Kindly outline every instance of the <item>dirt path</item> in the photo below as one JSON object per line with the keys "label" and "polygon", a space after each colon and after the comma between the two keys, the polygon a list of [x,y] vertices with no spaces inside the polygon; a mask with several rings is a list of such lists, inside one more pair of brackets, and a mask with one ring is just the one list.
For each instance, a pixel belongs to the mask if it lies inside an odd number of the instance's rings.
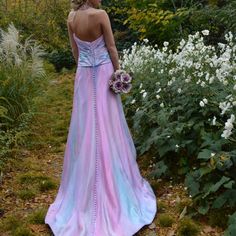
{"label": "dirt path", "polygon": [[[45,93],[35,102],[40,111],[32,125],[33,134],[27,147],[18,152],[14,158],[10,159],[1,180],[0,191],[0,235],[4,236],[13,235],[33,235],[40,236],[53,235],[49,227],[44,224],[44,218],[49,205],[54,199],[57,193],[62,170],[63,157],[69,124],[70,116],[72,105],[73,85],[74,73],[59,76],[50,81]],[[189,205],[191,201],[182,185],[174,185],[170,182],[151,180],[147,173],[150,173],[152,161],[151,157],[141,157],[137,159],[142,176],[146,178],[151,184],[157,196],[159,208],[158,213],[151,228],[145,226],[134,236],[172,236],[176,235],[178,219],[185,206]],[[216,236],[220,235],[221,230],[204,224],[204,220],[199,220],[201,227],[201,235],[212,235]],[[173,220],[171,226],[165,227],[158,220],[160,214],[168,214]]]}

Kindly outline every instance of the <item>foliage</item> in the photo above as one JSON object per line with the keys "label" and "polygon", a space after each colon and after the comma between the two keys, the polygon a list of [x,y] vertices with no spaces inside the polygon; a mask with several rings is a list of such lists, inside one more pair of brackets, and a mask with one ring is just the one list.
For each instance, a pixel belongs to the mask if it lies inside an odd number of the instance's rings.
{"label": "foliage", "polygon": [[117,48],[120,53],[121,53],[123,49],[130,47],[138,38],[139,37],[139,33],[137,30],[133,30],[125,24],[124,23],[127,19],[129,17],[128,13],[128,9],[130,9],[130,3],[125,0],[114,0],[110,1],[106,0],[102,0],[102,8],[107,11],[107,12],[109,16],[114,34],[115,39]]}
{"label": "foliage", "polygon": [[45,216],[47,212],[47,209],[43,208],[40,208],[31,213],[28,217],[30,223],[39,224],[44,224],[45,222]]}
{"label": "foliage", "polygon": [[133,128],[137,149],[141,155],[148,151],[159,157],[153,172],[153,176],[159,177],[163,175],[178,175],[185,178],[185,183],[197,209],[200,214],[205,214],[211,209],[217,209],[221,208],[236,209],[236,186],[235,182],[236,152],[236,133],[234,129],[236,109],[236,52],[235,39],[231,32],[225,35],[225,43],[218,43],[217,47],[205,43],[210,35],[208,30],[204,30],[193,35],[189,35],[187,40],[182,39],[175,51],[169,48],[169,43],[165,41],[163,47],[159,48],[148,45],[146,39],[141,45],[135,44],[129,49],[125,50],[121,63],[123,69],[130,70],[134,73],[133,93],[125,99],[127,117]]}
{"label": "foliage", "polygon": [[71,50],[66,23],[67,16],[70,10],[70,6],[68,2],[64,0],[32,1],[22,0],[24,1],[17,2],[9,1],[9,4],[7,8],[2,6],[4,9],[4,11],[0,11],[0,27],[5,28],[11,21],[22,33],[22,38],[32,37],[36,39],[43,47],[48,53],[48,57],[45,59],[49,59],[51,63],[55,66],[56,70],[59,71],[64,67],[68,69],[72,68],[75,64],[74,58],[72,56]]}
{"label": "foliage", "polygon": [[177,235],[180,236],[195,236],[199,234],[200,232],[198,225],[195,224],[190,218],[184,217],[185,218],[181,219],[178,225],[178,230],[177,228],[178,232]]}
{"label": "foliage", "polygon": [[44,84],[45,74],[42,57],[45,53],[41,46],[28,37],[23,43],[21,40],[21,36],[12,22],[5,31],[1,29],[0,34],[0,128],[1,126],[0,135],[0,143],[2,147],[0,153],[0,157],[5,155],[12,149],[18,145],[23,144],[26,136],[29,134],[27,127],[33,116],[32,106],[34,97],[38,95],[42,89]]}
{"label": "foliage", "polygon": [[[236,28],[235,13],[236,0],[227,0],[223,1],[217,0],[214,1],[194,0],[189,1],[185,0],[164,0],[160,1],[150,0],[142,0],[138,1],[132,0],[124,0],[117,2],[117,0],[113,0],[108,6],[109,11],[117,23],[113,24],[120,29],[132,32],[128,35],[132,36],[132,41],[136,41],[148,38],[152,44],[161,44],[165,41],[169,41],[171,45],[176,45],[182,38],[187,36],[190,33],[203,30],[206,28],[210,29],[212,33],[208,41],[215,44],[220,41],[221,41],[225,33],[230,30],[235,32]],[[128,28],[124,28],[125,25]]]}
{"label": "foliage", "polygon": [[61,71],[63,68],[72,69],[74,65],[74,59],[70,51],[68,50],[58,49],[60,50],[55,50],[50,53],[48,58],[49,62],[53,64],[56,70],[56,72],[61,72]]}
{"label": "foliage", "polygon": [[228,228],[225,233],[224,236],[232,236],[236,234],[236,212],[230,216],[228,222],[229,227]]}
{"label": "foliage", "polygon": [[166,213],[162,213],[164,214],[160,214],[159,219],[159,223],[161,227],[171,227],[174,222],[174,218],[168,214]]}

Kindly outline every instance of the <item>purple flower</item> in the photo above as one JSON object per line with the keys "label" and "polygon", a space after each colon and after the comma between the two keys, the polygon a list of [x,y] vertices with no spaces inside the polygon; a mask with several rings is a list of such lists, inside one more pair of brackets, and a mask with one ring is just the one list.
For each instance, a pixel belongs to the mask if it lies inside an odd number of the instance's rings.
{"label": "purple flower", "polygon": [[130,83],[123,83],[122,86],[122,92],[127,93],[131,90],[132,86],[132,84]]}
{"label": "purple flower", "polygon": [[118,93],[122,93],[120,92],[127,93],[130,91],[130,90],[132,86],[131,84],[132,78],[129,73],[128,73],[124,70],[116,70],[112,75],[109,81],[109,85],[113,92]]}
{"label": "purple flower", "polygon": [[113,90],[116,92],[120,92],[122,88],[122,82],[120,81],[115,81],[113,84]]}
{"label": "purple flower", "polygon": [[126,74],[122,74],[121,77],[121,81],[125,83],[130,83],[132,78],[131,77],[128,73],[124,73]]}
{"label": "purple flower", "polygon": [[115,79],[121,81],[121,74],[116,74],[115,77]]}

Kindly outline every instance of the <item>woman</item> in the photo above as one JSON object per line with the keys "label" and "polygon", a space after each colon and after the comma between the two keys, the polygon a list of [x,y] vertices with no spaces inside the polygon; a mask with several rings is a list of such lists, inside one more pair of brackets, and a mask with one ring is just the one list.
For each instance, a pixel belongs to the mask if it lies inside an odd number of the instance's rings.
{"label": "woman", "polygon": [[152,223],[157,210],[157,204],[155,195],[150,185],[140,174],[136,159],[136,151],[129,128],[128,128],[123,109],[120,94],[116,94],[108,87],[108,81],[115,70],[119,69],[118,55],[108,15],[104,10],[98,9],[100,0],[73,0],[73,10],[69,14],[67,23],[70,43],[77,65],[74,86],[73,107],[68,136],[65,150],[62,175],[59,190],[55,200],[49,207],[45,220],[56,236],[132,236],[145,225]]}

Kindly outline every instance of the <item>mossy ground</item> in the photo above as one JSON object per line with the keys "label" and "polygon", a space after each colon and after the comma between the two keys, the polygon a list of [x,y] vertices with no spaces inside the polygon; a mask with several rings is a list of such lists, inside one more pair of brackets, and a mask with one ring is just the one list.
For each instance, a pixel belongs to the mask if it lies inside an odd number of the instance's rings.
{"label": "mossy ground", "polygon": [[[62,171],[63,158],[71,114],[74,79],[74,71],[60,74],[55,74],[51,77],[45,92],[34,102],[39,110],[31,126],[34,133],[30,138],[27,147],[25,147],[13,157],[9,159],[4,171],[0,188],[0,235],[8,236],[13,235],[28,235],[45,236],[52,235],[50,228],[44,224],[44,218],[49,205],[54,201],[57,192]],[[157,196],[158,206],[158,211],[154,221],[154,228],[150,230],[148,226],[144,226],[135,236],[169,236],[176,235],[180,222],[179,218],[184,209],[191,206],[191,200],[185,190],[183,185],[173,183],[169,181],[151,179],[149,175],[151,168],[152,157],[144,156],[137,158],[141,173],[150,183]],[[213,236],[221,235],[222,231],[219,227],[212,227],[207,224],[205,218],[203,218],[194,222],[199,226],[201,231],[200,235]],[[163,213],[164,215],[164,220],[165,228],[163,225]],[[166,220],[170,226],[166,225]]]}

